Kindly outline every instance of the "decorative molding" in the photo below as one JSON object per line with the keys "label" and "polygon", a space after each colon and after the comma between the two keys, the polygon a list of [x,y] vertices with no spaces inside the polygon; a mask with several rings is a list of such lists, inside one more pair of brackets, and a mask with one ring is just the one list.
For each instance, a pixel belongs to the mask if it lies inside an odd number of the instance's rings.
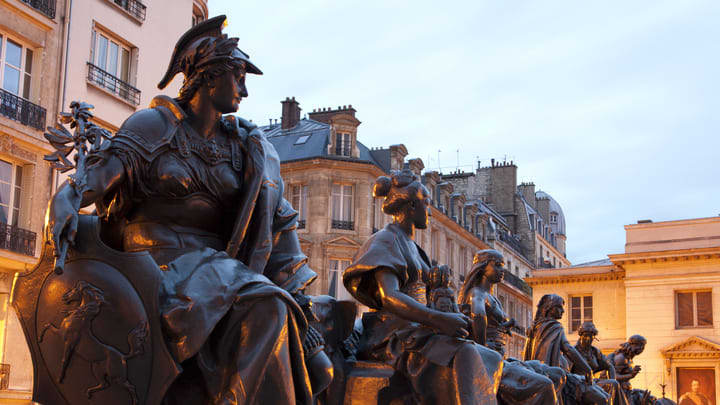
{"label": "decorative molding", "polygon": [[610,281],[625,280],[625,271],[619,270],[611,270],[607,272],[587,274],[568,274],[539,277],[533,276],[524,280],[531,286],[550,284],[563,284],[581,282]]}
{"label": "decorative molding", "polygon": [[665,361],[666,372],[669,374],[672,370],[672,362],[675,360],[711,360],[716,361],[720,360],[720,344],[708,340],[699,336],[691,336],[683,341],[669,346],[661,351]]}

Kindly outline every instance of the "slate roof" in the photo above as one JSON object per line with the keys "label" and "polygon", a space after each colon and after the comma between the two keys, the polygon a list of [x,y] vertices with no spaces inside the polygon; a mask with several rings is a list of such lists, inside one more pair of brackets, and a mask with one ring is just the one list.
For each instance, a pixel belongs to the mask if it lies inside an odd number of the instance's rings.
{"label": "slate roof", "polygon": [[[537,199],[548,199],[550,203],[549,204],[549,208],[550,212],[554,212],[558,213],[558,219],[557,224],[550,224],[554,234],[566,235],[566,223],[564,214],[562,209],[559,203],[551,196],[547,193],[543,191],[536,191],[535,195]],[[545,220],[549,221],[549,217]]]}
{"label": "slate roof", "polygon": [[605,266],[609,266],[613,265],[612,261],[608,258],[604,258],[606,259],[602,259],[583,263],[577,264],[570,266],[571,267],[586,267]]}
{"label": "slate roof", "polygon": [[[282,162],[297,161],[321,157],[329,159],[362,162],[373,164],[387,172],[387,169],[374,158],[373,153],[382,151],[370,150],[360,142],[356,142],[360,153],[358,158],[328,154],[327,148],[330,143],[331,125],[306,118],[301,120],[296,126],[290,129],[283,130],[280,124],[269,125],[260,127],[277,151]],[[309,136],[302,144],[297,141],[304,136]]]}

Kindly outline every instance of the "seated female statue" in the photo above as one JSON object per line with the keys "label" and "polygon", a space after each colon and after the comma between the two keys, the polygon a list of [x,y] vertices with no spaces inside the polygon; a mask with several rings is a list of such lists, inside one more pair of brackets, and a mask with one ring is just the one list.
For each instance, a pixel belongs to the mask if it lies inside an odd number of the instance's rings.
{"label": "seated female statue", "polygon": [[[580,327],[578,331],[579,338],[575,346],[576,350],[580,353],[587,362],[594,374],[600,373],[604,373],[607,378],[595,379],[595,383],[605,390],[613,399],[613,403],[617,405],[627,405],[628,401],[616,378],[616,372],[614,367],[602,353],[602,352],[591,344],[596,338],[598,331],[592,321],[586,321]],[[579,373],[577,367],[573,365],[572,372]]]}
{"label": "seated female statue", "polygon": [[183,35],[177,44],[167,72],[158,86],[163,89],[176,74],[183,72],[185,79],[177,99],[158,95],[147,108],[134,113],[125,121],[115,136],[97,153],[89,156],[85,183],[77,186],[66,184],[55,195],[50,205],[48,230],[57,253],[74,240],[78,222],[78,209],[94,203],[107,231],[117,237],[116,247],[127,252],[148,252],[163,271],[163,285],[159,292],[164,334],[169,350],[184,370],[166,394],[164,404],[311,404],[312,396],[302,344],[307,330],[307,320],[291,294],[301,291],[315,276],[300,249],[296,233],[296,213],[284,198],[278,154],[254,124],[226,114],[236,112],[242,98],[249,96],[245,85],[246,74],[262,73],[237,46],[238,40],[221,33],[224,15],[201,22]]}
{"label": "seated female statue", "polygon": [[[496,284],[504,278],[504,259],[501,253],[495,250],[480,250],[474,256],[472,269],[466,278],[459,295],[459,304],[472,319],[472,339],[490,348],[505,356],[505,347],[510,328],[515,324],[515,320],[507,317],[500,303],[493,293]],[[498,396],[507,404],[555,404],[565,382],[564,372],[556,367],[551,367],[536,361],[522,362],[515,359],[505,360]]]}
{"label": "seated female statue", "polygon": [[[599,404],[604,405],[612,403],[612,397],[592,382],[592,370],[587,362],[567,340],[562,324],[558,321],[564,313],[564,299],[556,294],[547,294],[540,298],[533,324],[529,331],[525,354],[525,360],[538,360],[548,365],[562,368],[566,372],[567,380],[560,399],[565,404]],[[574,365],[584,378],[570,371]]]}
{"label": "seated female statue", "polygon": [[502,371],[502,359],[496,352],[466,339],[470,329],[469,319],[461,313],[443,312],[428,307],[424,277],[431,264],[424,252],[413,240],[415,229],[425,229],[429,221],[429,193],[412,172],[406,169],[389,177],[377,178],[373,191],[375,197],[385,197],[382,206],[383,212],[393,217],[393,222],[370,237],[362,247],[343,275],[344,284],[353,297],[374,310],[363,315],[363,330],[357,359],[382,362],[393,366],[397,373],[409,381],[416,401],[425,404],[497,404],[497,389]]}

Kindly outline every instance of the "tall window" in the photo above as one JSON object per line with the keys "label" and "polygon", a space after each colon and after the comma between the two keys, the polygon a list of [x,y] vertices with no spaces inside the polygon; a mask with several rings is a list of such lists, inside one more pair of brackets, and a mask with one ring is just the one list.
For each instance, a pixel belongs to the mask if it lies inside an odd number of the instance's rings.
{"label": "tall window", "polygon": [[575,295],[570,297],[570,313],[569,317],[570,323],[570,332],[576,332],[584,321],[593,321],[592,304],[592,295]]}
{"label": "tall window", "polygon": [[676,292],[676,328],[712,327],[713,323],[712,304],[712,291],[706,291]]}
{"label": "tall window", "polygon": [[0,34],[0,78],[3,89],[11,93],[26,99],[30,99],[33,61],[33,51],[14,40],[7,37],[6,35]]}
{"label": "tall window", "polygon": [[455,261],[453,243],[451,239],[447,239],[446,241],[447,257],[447,264],[457,274],[457,270],[455,266]]}
{"label": "tall window", "polygon": [[434,260],[438,260],[438,235],[437,231],[431,231],[431,259]]}
{"label": "tall window", "polygon": [[294,209],[298,211],[298,228],[305,228],[305,224],[307,217],[307,207],[308,185],[293,185],[291,189],[291,204]]}
{"label": "tall window", "polygon": [[551,212],[550,215],[550,223],[553,224],[557,224],[558,220],[558,214],[554,212]]}
{"label": "tall window", "polygon": [[22,167],[0,159],[0,222],[11,225],[17,226],[19,218],[21,202],[22,182]]}
{"label": "tall window", "polygon": [[336,138],[335,147],[336,155],[343,156],[351,156],[351,138],[350,134],[346,133],[336,133]]}
{"label": "tall window", "polygon": [[340,300],[347,300],[352,299],[352,297],[345,288],[342,282],[342,273],[350,264],[350,260],[344,259],[330,259],[329,264],[329,275],[328,292],[327,294]]}
{"label": "tall window", "polygon": [[336,184],[338,183],[332,185],[332,228],[354,230],[353,217],[353,185]]}
{"label": "tall window", "polygon": [[[93,30],[92,35],[91,63],[113,76],[129,84],[131,50],[126,46],[115,40],[103,33]],[[103,81],[104,85],[109,86],[114,86],[114,81]]]}

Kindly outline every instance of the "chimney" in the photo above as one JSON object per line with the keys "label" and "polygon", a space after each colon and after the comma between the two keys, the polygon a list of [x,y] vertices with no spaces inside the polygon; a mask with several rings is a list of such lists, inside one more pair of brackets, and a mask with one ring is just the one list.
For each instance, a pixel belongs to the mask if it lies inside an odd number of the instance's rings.
{"label": "chimney", "polygon": [[288,97],[283,101],[281,102],[282,106],[281,129],[289,129],[293,128],[298,124],[300,120],[300,116],[301,108],[300,109],[299,104],[295,99],[295,97],[290,98]]}

